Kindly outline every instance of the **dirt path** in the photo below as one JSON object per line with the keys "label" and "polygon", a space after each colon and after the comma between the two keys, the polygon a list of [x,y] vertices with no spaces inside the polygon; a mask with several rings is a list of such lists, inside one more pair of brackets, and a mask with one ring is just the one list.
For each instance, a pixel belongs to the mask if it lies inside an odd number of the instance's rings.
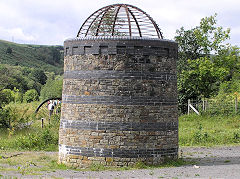
{"label": "dirt path", "polygon": [[56,177],[65,178],[101,178],[105,179],[112,178],[167,178],[175,179],[186,178],[223,178],[240,179],[240,146],[235,146],[233,147],[225,147],[203,148],[180,148],[180,154],[186,160],[191,161],[195,161],[197,165],[188,165],[179,167],[169,168],[144,169],[138,170],[114,171],[101,171],[97,172],[91,171],[86,171],[82,172],[71,170],[57,170],[53,172],[41,172],[41,175],[33,175],[29,176],[25,175],[23,176],[19,173],[11,171],[0,172],[0,176],[14,176],[24,178],[52,178]]}

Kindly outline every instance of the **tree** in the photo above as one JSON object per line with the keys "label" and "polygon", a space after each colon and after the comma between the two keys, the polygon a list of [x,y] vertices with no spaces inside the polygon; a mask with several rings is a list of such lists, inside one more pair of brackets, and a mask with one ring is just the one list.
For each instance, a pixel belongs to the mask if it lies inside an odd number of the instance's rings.
{"label": "tree", "polygon": [[62,96],[62,88],[63,82],[62,78],[58,78],[53,80],[52,79],[48,79],[46,83],[43,87],[41,91],[41,99],[44,100],[50,98],[55,98],[55,97],[57,98]]}
{"label": "tree", "polygon": [[51,49],[52,58],[53,62],[58,63],[60,62],[61,56],[60,52],[57,48],[53,47]]}
{"label": "tree", "polygon": [[[225,41],[230,38],[230,29],[224,30],[223,31],[223,27],[216,25],[216,13],[214,16],[206,17],[201,19],[200,24],[194,28],[186,31],[183,27],[176,31],[177,35],[175,39],[178,43],[179,47],[178,76],[179,105],[183,112],[186,110],[185,105],[188,99],[195,99],[199,97],[209,97],[214,95],[218,92],[220,84],[224,81],[231,79],[233,75],[231,71],[235,71],[239,70],[239,67],[236,67],[236,63],[237,59],[236,54],[240,54],[229,45],[224,44]],[[235,56],[233,55],[235,52]]]}
{"label": "tree", "polygon": [[0,104],[1,108],[3,104],[4,105],[8,104],[12,101],[14,101],[14,97],[11,90],[9,89],[2,89],[4,90],[0,91]]}
{"label": "tree", "polygon": [[23,100],[28,103],[39,100],[39,96],[36,90],[35,89],[31,89],[27,91],[26,92],[23,97]]}
{"label": "tree", "polygon": [[206,17],[201,19],[200,24],[200,25],[195,27],[195,28],[189,30],[185,30],[183,26],[178,30],[176,32],[177,36],[175,36],[175,39],[179,46],[179,52],[178,69],[179,73],[182,70],[187,68],[187,61],[188,59],[193,60],[198,59],[198,58],[207,56],[209,57],[212,55],[217,55],[221,50],[225,48],[225,45],[222,43],[226,41],[226,40],[230,38],[230,29],[223,30],[223,27],[219,26],[216,25],[217,21],[216,19],[217,15],[218,14],[214,14],[214,16]]}
{"label": "tree", "polygon": [[31,73],[29,75],[30,78],[35,81],[43,85],[46,83],[47,77],[44,72],[43,70],[39,69],[33,69]]}
{"label": "tree", "polygon": [[6,50],[6,54],[12,54],[12,48],[10,47],[9,46]]}

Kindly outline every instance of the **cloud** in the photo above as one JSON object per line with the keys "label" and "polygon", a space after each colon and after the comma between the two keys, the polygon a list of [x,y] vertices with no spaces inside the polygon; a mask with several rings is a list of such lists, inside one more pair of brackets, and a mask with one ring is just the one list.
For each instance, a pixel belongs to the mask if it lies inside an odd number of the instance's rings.
{"label": "cloud", "polygon": [[[26,43],[47,44],[63,44],[63,41],[68,38],[75,37],[81,25],[88,16],[101,7],[111,4],[120,3],[116,0],[70,0],[66,1],[52,0],[51,1],[47,0],[36,1],[32,0],[9,0],[7,1],[0,1],[0,39],[10,40],[13,35],[16,42]],[[152,0],[121,0],[121,3],[125,3],[134,5],[140,8],[149,14],[157,23],[161,29],[165,38],[172,39],[175,35],[176,30],[183,26],[187,29],[192,28],[199,24],[201,18],[218,13],[217,17],[219,25],[225,28],[230,27],[232,31],[232,36],[231,43],[240,45],[238,35],[238,29],[240,12],[239,10],[240,4],[239,0],[187,0],[170,0],[166,1]]]}
{"label": "cloud", "polygon": [[[22,42],[26,41],[29,42],[34,41],[37,39],[34,36],[24,33],[22,29],[20,28],[5,29],[0,27],[0,35],[1,33],[0,37],[4,37],[6,36],[12,38],[11,40],[13,40],[13,39],[17,41],[24,41]],[[7,39],[5,40],[9,40],[11,39]]]}

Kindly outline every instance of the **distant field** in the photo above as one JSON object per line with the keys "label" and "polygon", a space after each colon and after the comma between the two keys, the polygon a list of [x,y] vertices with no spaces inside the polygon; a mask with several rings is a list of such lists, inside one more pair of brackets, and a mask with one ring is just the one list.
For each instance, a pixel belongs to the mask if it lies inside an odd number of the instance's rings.
{"label": "distant field", "polygon": [[[63,72],[63,47],[61,46],[52,46],[38,45],[34,45],[18,44],[6,41],[0,40],[0,63],[5,64],[13,65],[14,66],[18,65],[22,66],[38,68],[42,69],[45,71],[54,72],[58,74],[64,73]],[[12,52],[10,53],[5,53],[7,52],[7,48],[11,48]]]}

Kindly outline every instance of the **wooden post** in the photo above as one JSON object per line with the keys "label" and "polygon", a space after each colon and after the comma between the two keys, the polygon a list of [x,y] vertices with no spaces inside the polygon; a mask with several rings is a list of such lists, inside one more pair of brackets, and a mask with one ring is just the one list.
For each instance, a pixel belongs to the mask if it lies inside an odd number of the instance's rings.
{"label": "wooden post", "polygon": [[205,111],[207,111],[208,106],[208,102],[206,98],[205,103]]}
{"label": "wooden post", "polygon": [[190,113],[190,99],[188,99],[188,116]]}
{"label": "wooden post", "polygon": [[203,102],[202,106],[203,104],[202,109],[204,113],[205,110],[205,101],[203,97],[202,104]]}
{"label": "wooden post", "polygon": [[238,111],[238,100],[236,95],[235,100],[235,113],[239,112]]}
{"label": "wooden post", "polygon": [[41,122],[42,122],[41,126],[43,129],[44,125],[44,118],[41,118]]}

